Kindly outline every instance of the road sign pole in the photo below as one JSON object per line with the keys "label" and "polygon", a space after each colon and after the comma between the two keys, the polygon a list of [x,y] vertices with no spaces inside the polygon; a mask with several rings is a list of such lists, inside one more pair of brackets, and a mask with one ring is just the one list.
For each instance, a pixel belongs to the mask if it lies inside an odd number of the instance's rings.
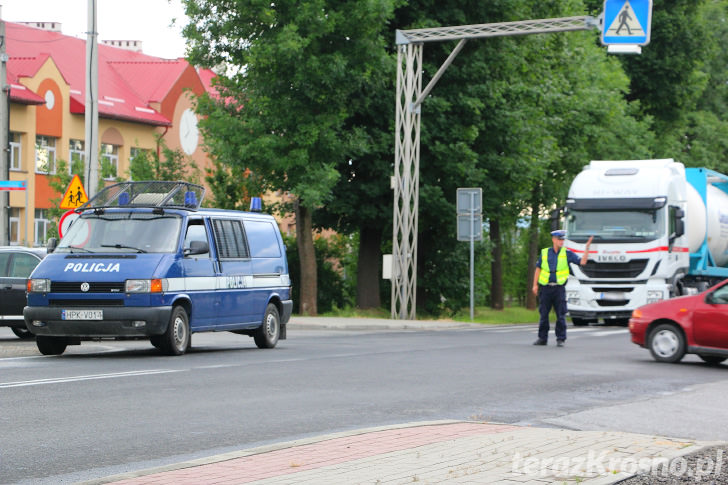
{"label": "road sign pole", "polygon": [[471,198],[470,209],[471,226],[470,237],[470,320],[474,321],[474,253],[475,231],[475,191],[470,193]]}
{"label": "road sign pole", "polygon": [[[3,41],[0,44],[0,85],[2,88],[0,95],[0,103],[4,104],[0,108],[0,179],[5,180],[9,180],[9,165],[10,165],[8,132],[9,132],[10,88],[7,82],[7,77],[6,73],[8,57],[6,53],[5,30],[5,23],[0,18],[0,37]],[[9,245],[9,194],[5,191],[0,191],[0,245]]]}

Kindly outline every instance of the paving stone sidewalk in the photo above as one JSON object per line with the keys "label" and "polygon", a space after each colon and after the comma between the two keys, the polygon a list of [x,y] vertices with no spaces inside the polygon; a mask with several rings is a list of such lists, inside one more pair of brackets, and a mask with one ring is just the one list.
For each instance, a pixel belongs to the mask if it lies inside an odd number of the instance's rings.
{"label": "paving stone sidewalk", "polygon": [[323,436],[230,453],[159,468],[108,477],[85,484],[115,483],[119,485],[158,484],[262,484],[270,485],[299,484],[331,485],[352,484],[536,484],[555,483],[596,485],[613,483],[633,475],[639,471],[711,446],[717,443],[618,432],[586,431],[528,427],[482,422],[439,421],[369,429]]}

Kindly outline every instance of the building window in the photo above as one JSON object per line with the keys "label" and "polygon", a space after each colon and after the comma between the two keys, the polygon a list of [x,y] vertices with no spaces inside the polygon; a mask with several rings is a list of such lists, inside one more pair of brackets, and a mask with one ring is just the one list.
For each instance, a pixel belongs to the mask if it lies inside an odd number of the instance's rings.
{"label": "building window", "polygon": [[44,246],[46,243],[50,222],[48,219],[49,214],[47,209],[35,209],[35,229],[34,246]]}
{"label": "building window", "polygon": [[9,241],[10,245],[20,245],[20,208],[13,208],[11,207],[9,211]]}
{"label": "building window", "polygon": [[20,133],[12,132],[10,134],[10,163],[9,170],[21,170],[21,163],[22,159]]}
{"label": "building window", "polygon": [[106,180],[112,180],[118,178],[118,172],[119,146],[107,144],[101,144],[101,161],[102,177]]}
{"label": "building window", "polygon": [[69,142],[69,160],[68,170],[69,174],[82,173],[85,166],[85,150],[84,141],[75,139],[71,139]]}
{"label": "building window", "polygon": [[56,138],[39,135],[36,138],[35,156],[36,154],[36,166],[35,171],[38,173],[55,174],[56,152]]}

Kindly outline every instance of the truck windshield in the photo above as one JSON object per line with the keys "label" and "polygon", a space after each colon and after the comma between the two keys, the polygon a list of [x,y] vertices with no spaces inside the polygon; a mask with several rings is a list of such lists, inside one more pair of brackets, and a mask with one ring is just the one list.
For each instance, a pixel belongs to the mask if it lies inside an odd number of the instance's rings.
{"label": "truck windshield", "polygon": [[593,234],[595,242],[646,242],[658,239],[665,234],[665,223],[664,208],[655,210],[621,210],[599,211],[586,211],[570,210],[567,216],[567,223],[566,228],[569,240],[576,242],[585,242]]}
{"label": "truck windshield", "polygon": [[115,252],[128,253],[165,253],[174,252],[177,248],[181,225],[181,218],[173,214],[161,214],[130,212],[118,213],[90,214],[82,216],[73,222],[57,247],[56,252],[77,253]]}

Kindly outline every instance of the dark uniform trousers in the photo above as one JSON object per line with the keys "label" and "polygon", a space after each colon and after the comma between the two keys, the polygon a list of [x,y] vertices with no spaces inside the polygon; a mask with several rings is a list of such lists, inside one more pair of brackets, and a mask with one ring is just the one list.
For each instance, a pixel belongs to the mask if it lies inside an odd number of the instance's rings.
{"label": "dark uniform trousers", "polygon": [[539,285],[539,305],[540,319],[539,323],[538,336],[540,340],[547,341],[550,328],[549,319],[549,312],[553,306],[556,316],[555,332],[557,340],[566,340],[566,322],[565,317],[567,310],[565,289],[565,285]]}

